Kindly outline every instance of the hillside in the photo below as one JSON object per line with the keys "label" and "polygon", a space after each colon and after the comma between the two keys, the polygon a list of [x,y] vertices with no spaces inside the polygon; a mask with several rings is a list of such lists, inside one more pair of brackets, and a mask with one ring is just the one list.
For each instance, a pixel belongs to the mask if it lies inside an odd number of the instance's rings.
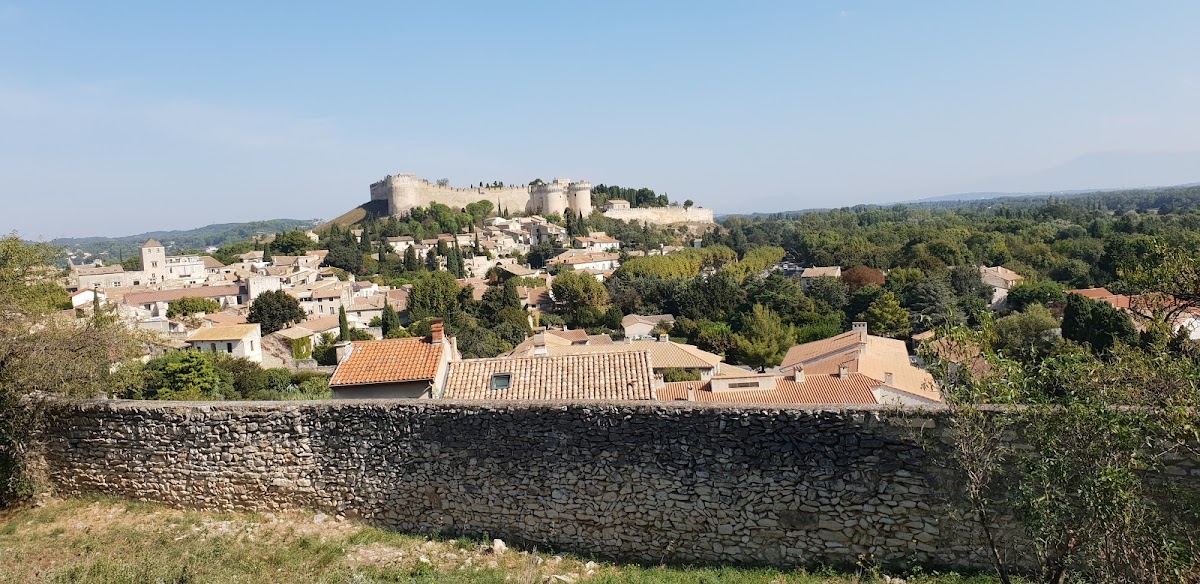
{"label": "hillside", "polygon": [[380,200],[365,203],[323,224],[315,229],[319,232],[331,225],[338,225],[343,227],[355,225],[370,217],[382,217],[387,215],[387,208],[386,201]]}
{"label": "hillside", "polygon": [[275,219],[240,223],[215,224],[189,230],[151,231],[134,235],[115,237],[60,238],[50,241],[51,245],[60,246],[72,251],[122,258],[137,254],[142,244],[149,239],[155,239],[163,243],[169,252],[190,249],[204,249],[211,246],[219,247],[229,243],[248,240],[257,235],[274,233],[295,229],[311,229],[320,222],[316,220]]}

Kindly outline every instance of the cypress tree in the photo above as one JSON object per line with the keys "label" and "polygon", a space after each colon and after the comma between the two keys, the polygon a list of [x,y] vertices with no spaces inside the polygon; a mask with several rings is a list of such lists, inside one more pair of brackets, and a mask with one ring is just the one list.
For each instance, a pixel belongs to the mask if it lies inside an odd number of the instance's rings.
{"label": "cypress tree", "polygon": [[344,306],[339,306],[339,341],[345,341],[349,340],[349,326],[347,317]]}

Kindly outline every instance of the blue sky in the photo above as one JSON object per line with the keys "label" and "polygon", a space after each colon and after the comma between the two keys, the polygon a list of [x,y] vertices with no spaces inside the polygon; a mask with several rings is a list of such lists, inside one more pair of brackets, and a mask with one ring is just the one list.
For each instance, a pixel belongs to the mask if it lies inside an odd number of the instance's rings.
{"label": "blue sky", "polygon": [[269,218],[331,218],[368,199],[368,183],[401,171],[463,185],[483,181],[521,182],[558,176],[653,189],[724,212],[769,211],[894,201],[966,191],[1068,189],[1200,182],[1200,36],[1194,33],[1200,2],[544,2],[305,3],[301,2],[0,2],[0,230],[32,238],[122,234]]}

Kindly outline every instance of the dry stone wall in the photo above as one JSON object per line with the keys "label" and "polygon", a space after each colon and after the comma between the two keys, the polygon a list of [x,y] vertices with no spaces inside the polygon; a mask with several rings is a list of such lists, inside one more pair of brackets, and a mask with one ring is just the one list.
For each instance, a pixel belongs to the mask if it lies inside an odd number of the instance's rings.
{"label": "dry stone wall", "polygon": [[861,554],[890,567],[916,562],[929,566],[987,567],[982,547],[946,495],[954,490],[913,437],[916,428],[935,440],[942,434],[943,413],[921,410],[896,413],[873,407],[827,411],[796,408],[742,409],[691,404],[595,403],[591,404],[395,401],[219,404],[97,401],[55,403],[46,429],[46,464],[57,491],[69,495],[97,492],[186,506],[240,510],[305,507],[324,510],[407,531],[494,537],[561,550],[646,562],[709,562],[777,565],[853,564]]}
{"label": "dry stone wall", "polygon": [[608,209],[603,212],[604,216],[614,219],[664,225],[680,223],[714,223],[714,215],[712,209],[697,207],[686,208],[670,207],[641,207],[625,209]]}

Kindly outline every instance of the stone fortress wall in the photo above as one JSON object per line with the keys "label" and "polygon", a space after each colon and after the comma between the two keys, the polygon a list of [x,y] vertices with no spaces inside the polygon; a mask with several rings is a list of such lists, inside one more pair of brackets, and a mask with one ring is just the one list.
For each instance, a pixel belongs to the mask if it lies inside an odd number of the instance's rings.
{"label": "stone fortress wall", "polygon": [[[388,175],[370,186],[371,201],[387,201],[388,215],[400,215],[415,207],[424,207],[435,201],[457,209],[484,199],[493,202],[498,212],[505,210],[535,214],[556,214],[561,216],[568,212],[589,216],[592,212],[591,183],[560,178],[545,184],[495,188],[458,188],[438,185],[411,174]],[[649,208],[615,209],[603,211],[605,216],[615,219],[657,224],[698,223],[714,223],[713,210],[696,207],[653,207]]]}
{"label": "stone fortress wall", "polygon": [[[190,507],[249,510],[305,507],[323,510],[406,531],[493,537],[577,553],[647,562],[751,563],[776,565],[853,564],[861,553],[888,567],[912,562],[963,569],[988,567],[982,546],[954,499],[955,485],[931,459],[929,448],[940,448],[946,425],[943,410],[890,411],[878,406],[824,410],[795,407],[716,407],[698,404],[357,401],[295,403],[178,403],[118,401],[53,402],[46,427],[46,469],[59,494],[103,493]],[[1200,489],[1200,462],[1188,458],[1170,470]]]}
{"label": "stone fortress wall", "polygon": [[700,223],[714,223],[713,209],[694,207],[687,208],[681,207],[640,207],[625,209],[610,209],[603,212],[604,216],[615,219],[630,221],[646,222],[654,224]]}
{"label": "stone fortress wall", "polygon": [[581,212],[586,216],[591,214],[591,184],[585,181],[572,182],[567,179],[556,179],[549,183],[539,185],[495,188],[458,188],[438,185],[410,174],[388,176],[370,185],[371,200],[387,201],[389,215],[400,215],[415,207],[426,206],[436,201],[454,208],[462,208],[471,203],[487,200],[498,206],[497,211],[507,210],[519,212],[563,215],[568,209],[577,214]]}

